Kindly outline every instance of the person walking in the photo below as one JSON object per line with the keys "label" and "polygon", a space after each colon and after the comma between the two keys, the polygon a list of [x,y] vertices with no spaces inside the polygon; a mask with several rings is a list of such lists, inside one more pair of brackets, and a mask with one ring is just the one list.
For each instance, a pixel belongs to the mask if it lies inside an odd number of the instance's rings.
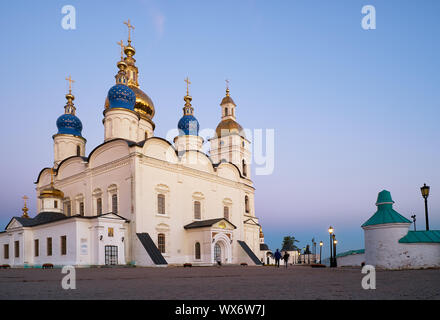
{"label": "person walking", "polygon": [[290,255],[289,254],[286,250],[285,253],[283,257],[284,262],[285,264],[285,268],[289,267],[288,266],[288,260]]}
{"label": "person walking", "polygon": [[280,266],[281,252],[280,254],[279,249],[276,249],[276,252],[274,254],[275,262],[275,266],[278,267]]}

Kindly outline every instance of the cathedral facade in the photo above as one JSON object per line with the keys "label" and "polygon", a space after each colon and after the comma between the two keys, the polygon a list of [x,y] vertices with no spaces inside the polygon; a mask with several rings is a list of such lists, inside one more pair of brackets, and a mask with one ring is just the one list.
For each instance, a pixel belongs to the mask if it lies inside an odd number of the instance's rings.
{"label": "cathedral facade", "polygon": [[228,88],[220,104],[221,118],[214,137],[205,142],[210,144],[209,156],[202,151],[204,140],[199,135],[199,124],[195,116],[187,80],[187,93],[184,99],[183,114],[177,125],[179,133],[172,143],[155,135],[154,117],[156,110],[150,97],[140,89],[134,49],[129,35],[127,46],[121,42],[121,59],[117,64],[116,83],[108,92],[103,111],[104,141],[86,156],[86,140],[82,135],[82,123],[77,116],[71,86],[66,97],[65,112],[57,119],[58,132],[53,136],[54,150],[54,164],[40,171],[36,181],[38,214],[31,218],[25,203],[22,216],[12,218],[4,231],[0,235],[0,263],[12,266],[73,265],[115,265],[160,266],[189,263],[194,265],[231,264],[243,263],[260,265],[270,251],[265,244],[254,206],[254,187],[251,178],[251,162],[250,143],[236,117],[236,107]]}

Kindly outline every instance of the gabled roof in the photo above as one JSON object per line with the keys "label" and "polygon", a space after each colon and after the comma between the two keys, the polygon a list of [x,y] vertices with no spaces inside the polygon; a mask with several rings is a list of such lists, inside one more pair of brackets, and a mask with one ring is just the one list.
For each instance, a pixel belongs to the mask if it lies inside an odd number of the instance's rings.
{"label": "gabled roof", "polygon": [[55,212],[42,212],[37,215],[37,216],[33,218],[13,217],[9,223],[7,225],[5,229],[7,229],[14,220],[18,221],[23,227],[31,227],[43,224],[57,221],[62,220],[68,218],[64,214]]}
{"label": "gabled roof", "polygon": [[236,226],[224,218],[215,218],[217,219],[213,219],[198,221],[196,221],[184,226],[185,229],[201,228],[206,227],[210,227],[217,223],[221,221],[224,221],[233,226],[234,229],[236,229]]}
{"label": "gabled roof", "polygon": [[89,219],[102,218],[106,218],[115,219],[108,216],[113,215],[122,220],[129,222],[129,220],[125,218],[114,213],[108,213],[96,216],[83,216],[79,215],[69,216],[65,216],[64,214],[56,212],[42,212],[33,218],[13,217],[7,225],[5,229],[9,227],[13,221],[16,221],[22,225],[22,227],[32,227],[40,225],[54,222],[74,218]]}
{"label": "gabled roof", "polygon": [[403,237],[399,240],[399,243],[440,243],[440,230],[430,230],[428,231],[410,231]]}

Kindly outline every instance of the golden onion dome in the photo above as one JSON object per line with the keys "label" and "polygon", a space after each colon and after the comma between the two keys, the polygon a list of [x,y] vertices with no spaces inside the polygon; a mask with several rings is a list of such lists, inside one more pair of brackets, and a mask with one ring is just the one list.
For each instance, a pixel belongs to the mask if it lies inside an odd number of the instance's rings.
{"label": "golden onion dome", "polygon": [[40,192],[40,194],[39,198],[56,198],[63,199],[64,197],[64,193],[60,190],[53,187],[55,186],[51,185],[50,187],[45,189]]}
{"label": "golden onion dome", "polygon": [[260,228],[260,232],[259,236],[260,238],[264,238],[264,236],[261,226]]}
{"label": "golden onion dome", "polygon": [[216,129],[216,133],[217,137],[225,136],[233,134],[237,134],[243,137],[244,138],[246,137],[243,129],[240,124],[239,124],[234,120],[230,118],[228,119],[222,120],[218,125]]}
{"label": "golden onion dome", "polygon": [[[133,85],[128,85],[133,91],[135,93],[136,97],[136,102],[134,108],[135,111],[141,116],[146,116],[146,117],[151,119],[154,117],[155,111],[154,105],[150,97],[144,92],[139,88]],[[108,109],[109,105],[109,103],[108,96],[105,101],[105,109]]]}

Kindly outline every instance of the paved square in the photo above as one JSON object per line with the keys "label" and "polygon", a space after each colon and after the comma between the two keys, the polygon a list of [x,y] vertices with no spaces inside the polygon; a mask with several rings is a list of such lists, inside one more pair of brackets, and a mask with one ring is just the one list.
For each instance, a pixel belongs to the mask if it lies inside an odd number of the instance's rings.
{"label": "paved square", "polygon": [[44,270],[40,269],[18,269],[0,270],[0,299],[209,299],[273,299],[277,300],[296,299],[440,299],[440,269],[396,271],[377,271],[376,290],[364,290],[361,286],[362,274],[360,268],[316,269],[305,266],[296,266],[287,268],[240,266],[226,266],[220,267],[197,267],[187,268],[179,267],[157,268],[76,268],[77,290],[62,290],[61,281],[65,274],[61,274],[61,269]]}

